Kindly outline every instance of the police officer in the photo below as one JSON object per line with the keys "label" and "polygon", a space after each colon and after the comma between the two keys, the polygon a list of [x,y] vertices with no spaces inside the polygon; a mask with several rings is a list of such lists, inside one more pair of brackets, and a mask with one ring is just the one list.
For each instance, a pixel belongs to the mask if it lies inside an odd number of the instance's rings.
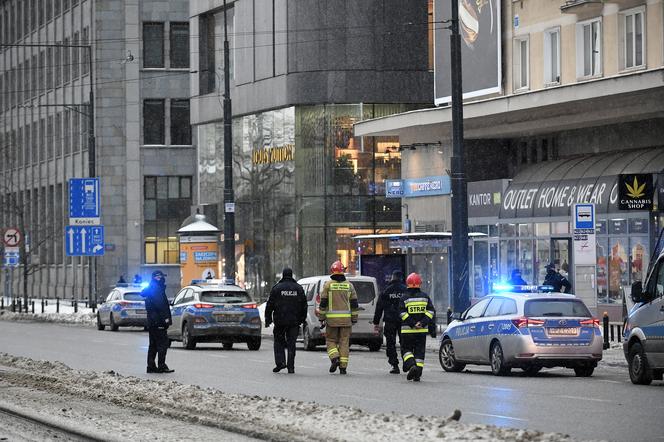
{"label": "police officer", "polygon": [[429,330],[429,326],[435,316],[435,310],[429,296],[420,290],[422,281],[420,275],[412,272],[406,279],[407,290],[400,302],[400,315],[402,323],[401,330],[401,348],[404,371],[408,371],[407,380],[419,381],[423,371],[426,345],[426,337]]}
{"label": "police officer", "polygon": [[[305,322],[307,314],[307,300],[303,288],[293,278],[292,269],[284,267],[281,280],[271,289],[265,311],[265,324],[267,328],[274,321],[274,354],[276,367],[272,371],[276,373],[287,367],[289,373],[294,373],[294,364],[296,349],[296,342],[299,332],[300,325]],[[286,362],[285,350],[288,349],[288,362]]]}
{"label": "police officer", "polygon": [[401,344],[400,327],[401,323],[399,307],[400,300],[406,291],[406,287],[403,281],[403,272],[396,270],[391,274],[391,280],[380,295],[377,302],[373,322],[376,334],[381,330],[379,326],[382,315],[384,318],[384,333],[386,340],[386,354],[388,359],[388,363],[392,366],[391,374],[400,374],[399,363],[397,356],[396,345],[397,334]]}
{"label": "police officer", "polygon": [[[141,292],[141,296],[145,298],[145,306],[147,314],[149,339],[149,344],[147,360],[147,373],[171,373],[175,371],[171,369],[165,363],[166,355],[169,344],[167,333],[167,329],[172,323],[170,305],[165,293],[166,284],[165,279],[166,275],[158,269],[152,273],[152,278],[148,286]],[[158,362],[155,366],[155,358],[158,354]]]}
{"label": "police officer", "polygon": [[552,262],[546,266],[547,273],[543,284],[552,286],[554,292],[570,293],[572,287],[570,282],[557,271],[554,264]]}
{"label": "police officer", "polygon": [[349,357],[349,348],[352,325],[356,323],[358,318],[358,300],[356,292],[352,284],[345,279],[344,272],[344,265],[339,261],[335,261],[330,268],[331,280],[327,281],[322,290],[319,308],[319,318],[321,322],[321,329],[327,326],[326,339],[328,355],[331,361],[329,372],[334,373],[338,367],[341,374],[346,374]]}

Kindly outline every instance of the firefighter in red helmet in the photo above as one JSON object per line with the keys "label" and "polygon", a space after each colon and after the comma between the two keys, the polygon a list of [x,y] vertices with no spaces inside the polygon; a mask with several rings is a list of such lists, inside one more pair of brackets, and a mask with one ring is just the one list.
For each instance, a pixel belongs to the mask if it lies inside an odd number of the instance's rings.
{"label": "firefighter in red helmet", "polygon": [[410,273],[406,280],[407,290],[400,303],[401,331],[401,349],[403,364],[403,370],[408,373],[407,380],[419,381],[423,371],[426,346],[426,338],[429,331],[429,325],[434,321],[435,311],[432,302],[428,295],[420,290],[422,279],[418,273]]}
{"label": "firefighter in red helmet", "polygon": [[356,292],[352,284],[344,277],[344,266],[340,261],[336,261],[330,266],[331,280],[327,281],[322,289],[319,310],[319,318],[321,322],[321,328],[327,326],[326,339],[328,355],[331,361],[330,373],[334,373],[338,367],[341,375],[346,373],[349,357],[349,348],[352,325],[356,323],[358,318],[358,300]]}

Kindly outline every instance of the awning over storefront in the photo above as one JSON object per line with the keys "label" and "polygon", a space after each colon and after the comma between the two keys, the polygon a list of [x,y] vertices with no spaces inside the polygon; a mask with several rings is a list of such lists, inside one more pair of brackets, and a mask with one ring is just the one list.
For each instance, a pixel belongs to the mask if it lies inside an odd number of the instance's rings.
{"label": "awning over storefront", "polygon": [[[372,240],[389,239],[389,248],[439,248],[451,246],[452,232],[414,232],[412,233],[390,234],[371,234],[354,236],[353,239],[358,240]],[[474,232],[469,232],[468,237],[471,238],[486,236],[486,234]]]}
{"label": "awning over storefront", "polygon": [[664,147],[651,148],[592,155],[582,155],[555,161],[543,162],[528,168],[517,175],[503,194],[499,219],[518,219],[541,217],[569,216],[571,206],[576,203],[595,203],[597,214],[618,212],[618,179],[620,174],[657,173],[664,171]]}

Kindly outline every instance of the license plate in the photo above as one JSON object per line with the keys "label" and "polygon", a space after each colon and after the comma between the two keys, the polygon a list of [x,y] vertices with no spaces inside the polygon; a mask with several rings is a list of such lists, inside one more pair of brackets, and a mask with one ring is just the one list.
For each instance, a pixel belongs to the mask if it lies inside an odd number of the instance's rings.
{"label": "license plate", "polygon": [[577,327],[562,327],[558,328],[548,328],[546,332],[550,335],[561,336],[577,336],[579,333],[579,328]]}
{"label": "license plate", "polygon": [[220,322],[229,323],[239,323],[244,315],[230,314],[214,314],[216,321]]}

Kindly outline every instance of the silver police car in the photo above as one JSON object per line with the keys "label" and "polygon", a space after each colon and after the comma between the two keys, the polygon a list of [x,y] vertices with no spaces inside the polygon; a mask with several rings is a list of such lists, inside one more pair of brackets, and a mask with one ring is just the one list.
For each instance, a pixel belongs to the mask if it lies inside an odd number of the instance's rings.
{"label": "silver police car", "polygon": [[140,294],[143,288],[141,285],[127,284],[118,284],[111,290],[104,303],[98,306],[97,317],[97,329],[101,331],[108,325],[112,331],[117,331],[120,326],[134,326],[147,327],[147,318],[144,300]]}
{"label": "silver police car", "polygon": [[175,297],[171,307],[172,325],[168,330],[169,341],[181,341],[185,349],[194,349],[199,342],[221,342],[224,349],[231,349],[234,343],[246,343],[250,350],[259,350],[261,343],[261,330],[262,324],[256,304],[245,290],[237,286],[226,284],[220,280],[194,280],[191,285],[182,288]]}
{"label": "silver police car", "polygon": [[466,364],[490,365],[493,375],[507,375],[513,367],[521,368],[527,375],[535,375],[544,367],[560,366],[574,369],[576,376],[584,377],[591,376],[597,364],[602,358],[602,340],[598,319],[594,318],[584,303],[573,295],[541,292],[551,289],[545,286],[512,286],[503,288],[503,292],[495,293],[487,296],[469,308],[457,319],[451,322],[442,334],[439,355],[441,366],[447,372],[457,372],[463,370]]}

